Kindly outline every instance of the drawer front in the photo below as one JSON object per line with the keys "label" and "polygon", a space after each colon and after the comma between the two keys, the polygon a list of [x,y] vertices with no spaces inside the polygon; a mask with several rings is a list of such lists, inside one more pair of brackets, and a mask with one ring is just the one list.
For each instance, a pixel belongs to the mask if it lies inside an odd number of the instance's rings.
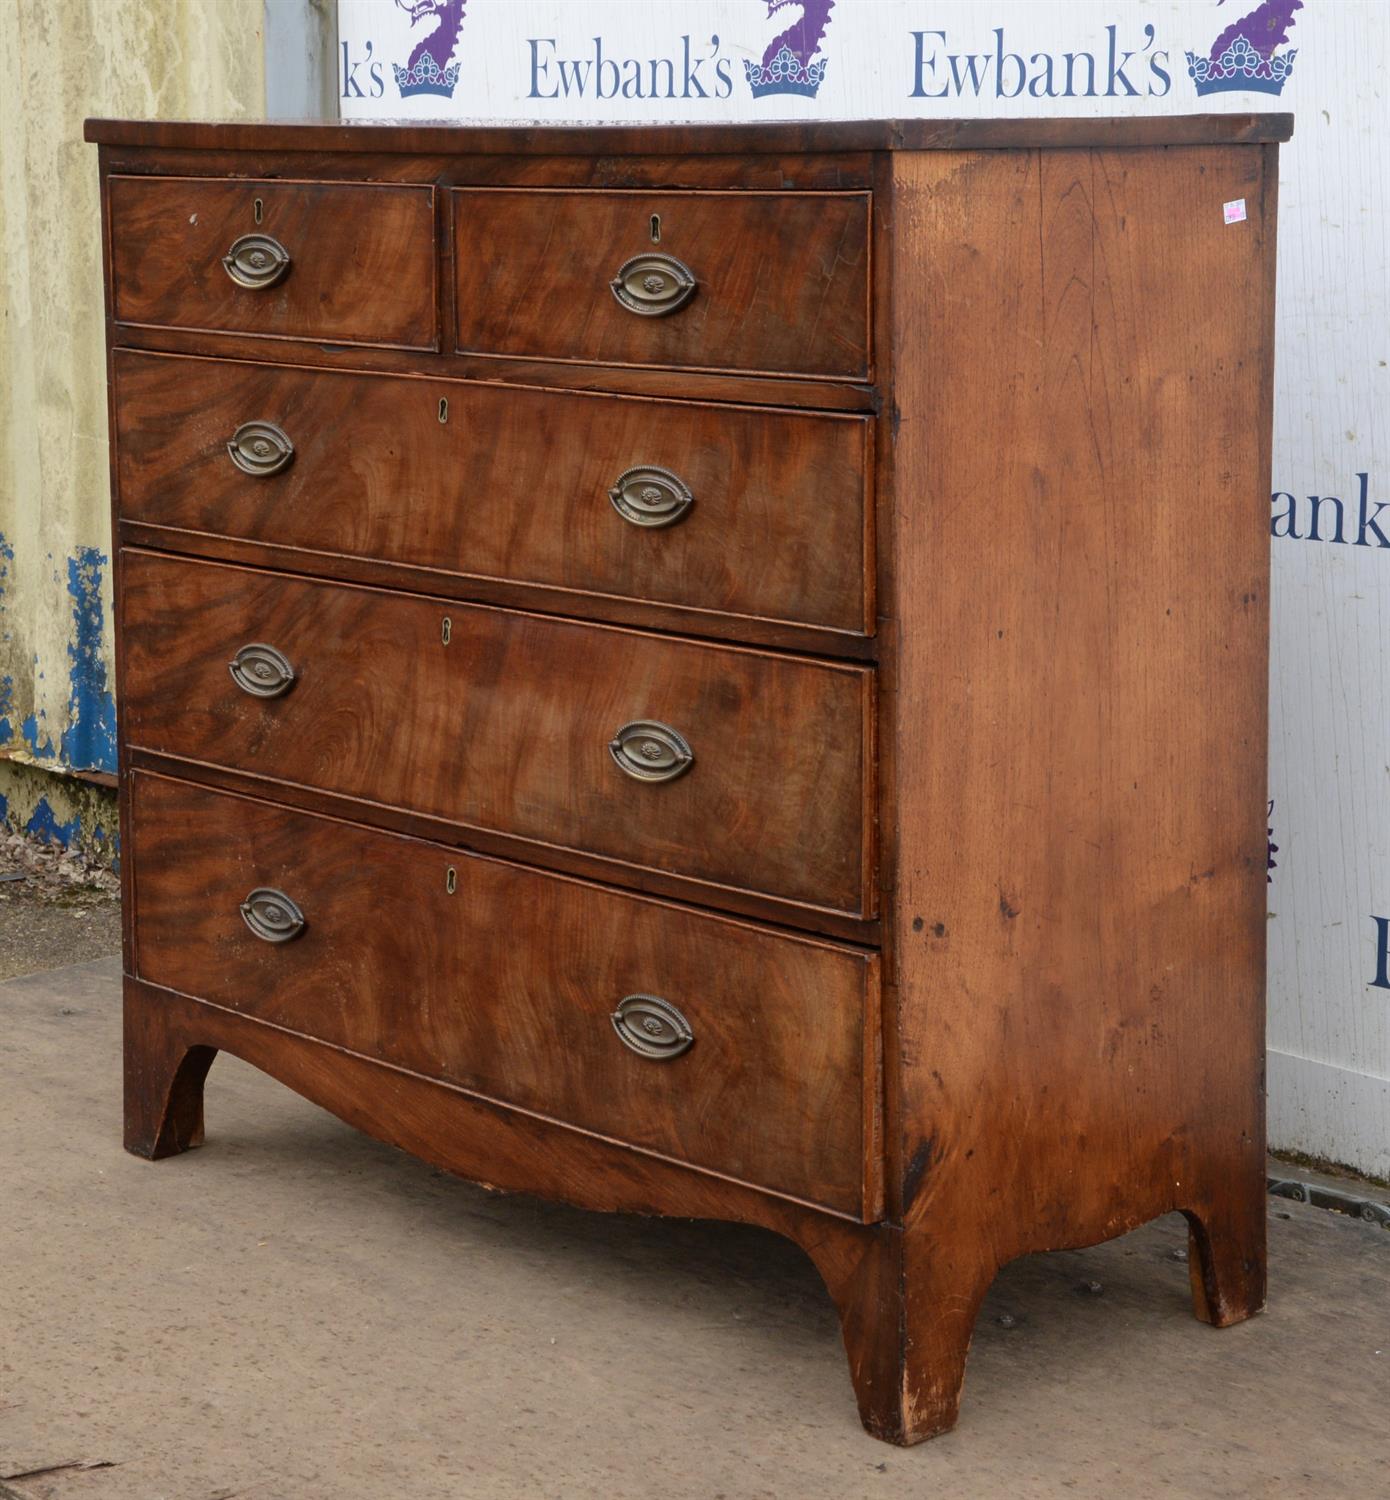
{"label": "drawer front", "polygon": [[[211,763],[705,882],[860,916],[869,893],[869,771],[873,676],[869,669],[525,614],[129,551],[123,554],[125,732],[128,746]],[[228,667],[251,644],[273,647],[295,676],[280,696],[257,696],[282,684],[274,660],[262,652],[241,659],[241,688]],[[621,737],[625,725],[650,721],[670,727],[679,740],[660,729]],[[682,762],[681,739],[694,759]]]}
{"label": "drawer front", "polygon": [[[875,956],[327,819],[142,774],[133,780],[134,867],[139,977],[633,1145],[858,1216],[874,1211],[864,1183],[877,1177],[874,1119],[878,970]],[[267,927],[264,901],[240,909],[257,888],[288,895],[305,925],[281,942],[290,920]],[[675,1008],[675,1015],[639,1003],[621,1004],[631,996],[653,997]]]}
{"label": "drawer front", "polygon": [[117,322],[421,349],[438,348],[433,188],[188,178],[111,176],[108,183],[114,314]]}
{"label": "drawer front", "polygon": [[[675,193],[512,190],[455,190],[453,200],[459,350],[467,352],[623,364],[857,379],[869,379],[868,194]],[[673,310],[663,310],[686,292],[687,300]],[[689,273],[695,287],[690,293],[680,268]]]}
{"label": "drawer front", "polygon": [[[872,426],[868,419],[289,368],[123,352],[115,360],[121,515],[142,522],[323,553],[399,562],[445,572],[865,633],[873,618],[866,490]],[[257,422],[279,429],[264,464],[245,448],[258,437]]]}

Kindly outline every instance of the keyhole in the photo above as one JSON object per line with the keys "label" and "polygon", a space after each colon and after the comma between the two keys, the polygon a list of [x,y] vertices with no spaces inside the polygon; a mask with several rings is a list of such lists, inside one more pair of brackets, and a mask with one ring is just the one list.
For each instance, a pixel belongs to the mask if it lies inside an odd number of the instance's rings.
{"label": "keyhole", "polygon": [[439,401],[438,412],[438,421],[442,424],[447,423],[448,417],[448,402],[447,398],[441,397]]}
{"label": "keyhole", "polygon": [[652,243],[659,243],[661,236],[661,223],[659,214],[652,214],[650,220],[650,234]]}
{"label": "keyhole", "polygon": [[452,624],[451,617],[443,617],[441,627],[441,639],[443,644],[447,646],[451,642]]}
{"label": "keyhole", "polygon": [[260,197],[256,197],[253,201],[254,221],[257,225],[261,225],[263,218],[263,201]]}
{"label": "keyhole", "polygon": [[446,873],[446,890],[447,894],[452,895],[456,893],[457,885],[457,880],[456,869],[453,867],[448,867]]}

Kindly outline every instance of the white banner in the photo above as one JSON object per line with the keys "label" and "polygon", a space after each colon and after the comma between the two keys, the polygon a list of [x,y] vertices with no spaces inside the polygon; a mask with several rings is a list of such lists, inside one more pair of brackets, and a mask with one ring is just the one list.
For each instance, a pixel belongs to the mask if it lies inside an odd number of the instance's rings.
{"label": "white banner", "polygon": [[[1271,721],[1270,1119],[1271,1142],[1390,1178],[1390,693],[1390,477],[1383,462],[1390,392],[1390,282],[1384,92],[1390,79],[1390,7],[1381,0],[1084,0],[359,0],[339,0],[338,96],[343,117],[538,123],[1152,114],[1293,109],[1298,127],[1282,154],[1272,541],[1274,566]],[[1218,548],[1219,527],[1194,514]]]}

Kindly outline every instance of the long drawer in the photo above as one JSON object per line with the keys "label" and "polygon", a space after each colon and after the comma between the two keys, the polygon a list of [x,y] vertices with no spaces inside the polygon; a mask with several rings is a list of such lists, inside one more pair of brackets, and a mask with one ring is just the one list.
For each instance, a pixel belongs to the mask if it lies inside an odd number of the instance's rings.
{"label": "long drawer", "polygon": [[342,343],[433,349],[438,345],[437,286],[432,186],[316,183],[202,178],[112,176],[109,180],[111,271],[115,319],[135,324],[330,340]]}
{"label": "long drawer", "polygon": [[340,556],[401,563],[455,576],[493,579],[864,634],[872,625],[872,564],[868,501],[871,419],[281,367],[120,351],[114,359],[120,514],[148,524],[312,552],[305,567],[330,572]]}
{"label": "long drawer", "polygon": [[478,189],[452,192],[459,351],[606,363],[865,379],[870,372],[869,263],[869,195],[857,193],[682,192]]}
{"label": "long drawer", "polygon": [[122,556],[126,745],[416,812],[551,847],[570,848],[617,862],[617,871],[649,869],[856,916],[871,915],[873,672],[863,667],[681,639],[128,550]]}
{"label": "long drawer", "polygon": [[874,954],[731,920],[159,777],[133,778],[136,948],[140,978],[606,1136],[854,1215],[871,1216],[878,1166],[876,1143],[878,962]]}

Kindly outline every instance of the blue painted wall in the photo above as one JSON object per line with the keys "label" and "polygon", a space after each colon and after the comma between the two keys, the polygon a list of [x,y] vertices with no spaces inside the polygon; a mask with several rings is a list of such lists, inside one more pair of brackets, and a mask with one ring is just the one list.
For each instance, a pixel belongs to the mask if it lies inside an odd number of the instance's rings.
{"label": "blue painted wall", "polygon": [[67,772],[116,772],[115,706],[105,644],[109,556],[98,547],[81,545],[59,570],[48,557],[41,572],[68,607],[62,633],[42,651],[32,648],[18,604],[14,544],[0,535],[0,823],[70,846],[78,845],[113,858],[116,846],[114,795],[68,776]]}
{"label": "blue painted wall", "polygon": [[70,694],[68,722],[60,737],[59,760],[63,765],[75,769],[116,772],[116,744],[115,705],[103,652],[103,571],[109,559],[95,547],[83,547],[67,562],[67,590],[73,601],[73,640],[68,646]]}

